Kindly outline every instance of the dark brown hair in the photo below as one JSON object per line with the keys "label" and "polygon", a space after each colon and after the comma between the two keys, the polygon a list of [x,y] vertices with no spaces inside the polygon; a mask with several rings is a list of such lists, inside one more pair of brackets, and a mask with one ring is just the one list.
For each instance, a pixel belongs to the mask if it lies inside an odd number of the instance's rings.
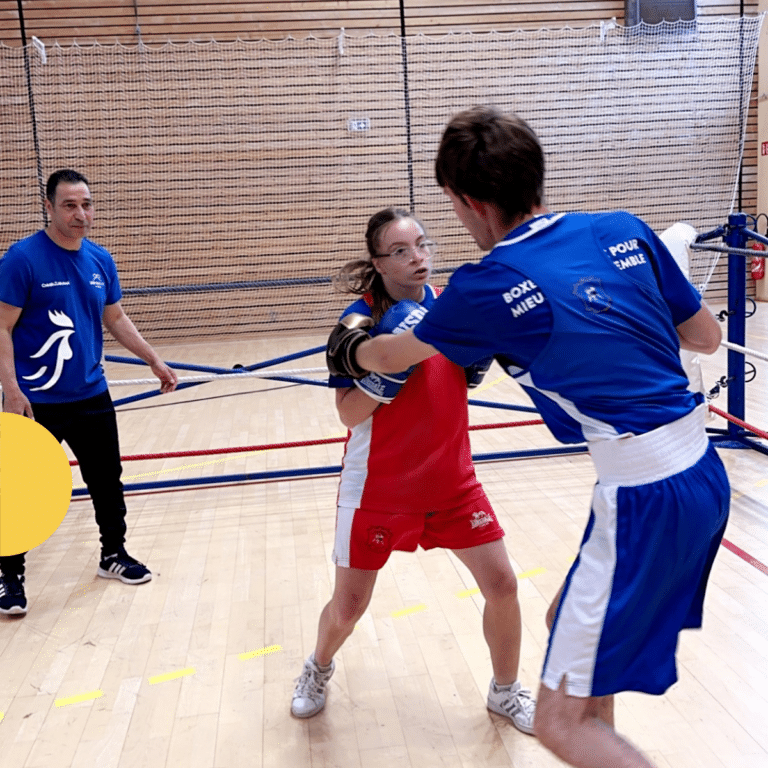
{"label": "dark brown hair", "polygon": [[388,293],[381,275],[375,268],[372,260],[380,254],[380,239],[386,227],[393,222],[402,219],[412,219],[424,230],[423,224],[415,215],[404,209],[395,207],[388,207],[374,214],[368,221],[365,237],[369,258],[352,260],[343,266],[334,278],[334,285],[340,292],[361,295],[370,293],[372,297],[372,316],[374,323],[378,323],[385,312],[396,303]]}
{"label": "dark brown hair", "polygon": [[464,111],[454,116],[445,129],[439,147],[435,163],[435,172],[438,185],[449,189],[460,198],[470,197],[479,201],[495,204],[510,221],[529,212],[542,203],[544,179],[544,160],[542,147],[534,131],[522,118],[513,114],[508,115],[491,106],[479,106]]}

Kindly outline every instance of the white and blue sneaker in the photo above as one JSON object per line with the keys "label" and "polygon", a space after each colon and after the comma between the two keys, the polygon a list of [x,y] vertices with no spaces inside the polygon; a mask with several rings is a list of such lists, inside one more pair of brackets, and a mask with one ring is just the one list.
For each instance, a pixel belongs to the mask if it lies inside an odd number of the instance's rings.
{"label": "white and blue sneaker", "polygon": [[25,578],[23,575],[10,574],[0,576],[0,613],[8,615],[24,615],[27,611],[27,601],[23,586]]}
{"label": "white and blue sneaker", "polygon": [[128,555],[123,547],[113,554],[102,554],[100,563],[98,568],[97,575],[106,578],[118,579],[127,584],[140,584],[151,580],[152,574],[146,566]]}

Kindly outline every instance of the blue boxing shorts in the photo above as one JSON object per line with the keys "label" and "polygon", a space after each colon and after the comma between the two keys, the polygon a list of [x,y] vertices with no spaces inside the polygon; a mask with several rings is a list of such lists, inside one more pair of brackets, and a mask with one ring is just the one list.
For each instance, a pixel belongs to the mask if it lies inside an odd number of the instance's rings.
{"label": "blue boxing shorts", "polygon": [[549,641],[541,679],[548,688],[556,691],[565,677],[565,693],[579,697],[602,696],[630,690],[660,695],[677,681],[676,650],[680,630],[701,627],[704,596],[708,577],[727,523],[730,493],[726,472],[704,429],[705,404],[677,421],[645,434],[590,444],[590,450],[599,478],[593,494],[591,513],[578,556],[566,578]]}

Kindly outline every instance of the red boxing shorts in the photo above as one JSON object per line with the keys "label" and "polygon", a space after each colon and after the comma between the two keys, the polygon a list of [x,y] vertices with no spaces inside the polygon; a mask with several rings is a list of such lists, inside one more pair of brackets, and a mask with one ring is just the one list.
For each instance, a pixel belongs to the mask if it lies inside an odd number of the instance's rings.
{"label": "red boxing shorts", "polygon": [[414,552],[419,545],[426,550],[438,547],[448,549],[463,549],[477,546],[502,538],[504,533],[484,493],[455,508],[426,513],[408,514],[395,514],[344,507],[338,507],[333,562],[338,566],[369,570],[379,570],[384,566],[393,550]]}

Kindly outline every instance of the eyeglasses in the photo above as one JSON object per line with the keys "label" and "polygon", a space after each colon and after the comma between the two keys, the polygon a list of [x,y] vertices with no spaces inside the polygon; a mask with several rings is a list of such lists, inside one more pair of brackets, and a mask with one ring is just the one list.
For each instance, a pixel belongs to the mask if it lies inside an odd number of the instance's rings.
{"label": "eyeglasses", "polygon": [[424,241],[412,246],[401,246],[386,254],[375,254],[380,258],[388,257],[400,262],[409,262],[413,253],[423,258],[431,259],[434,255],[436,244],[432,241]]}

